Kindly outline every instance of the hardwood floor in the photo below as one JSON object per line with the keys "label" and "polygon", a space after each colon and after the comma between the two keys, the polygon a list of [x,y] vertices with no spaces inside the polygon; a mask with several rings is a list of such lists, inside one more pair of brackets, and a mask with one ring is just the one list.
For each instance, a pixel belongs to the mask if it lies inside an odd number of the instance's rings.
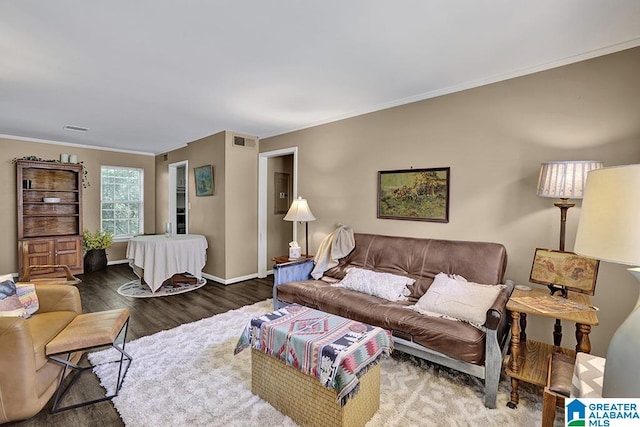
{"label": "hardwood floor", "polygon": [[[119,286],[136,278],[129,266],[125,264],[110,266],[105,270],[81,276],[83,282],[77,286],[80,292],[84,312],[93,312],[128,307],[131,312],[127,341],[175,327],[181,324],[195,321],[250,304],[272,297],[273,276],[263,279],[254,279],[226,286],[210,281],[203,287],[194,291],[172,296],[140,299],[121,296],[116,292]],[[40,413],[28,420],[5,424],[7,426],[122,426],[123,423],[112,403],[108,401],[55,414],[50,414],[52,401],[49,401]],[[81,379],[69,392],[69,402],[96,397],[95,393],[97,389],[102,390],[94,374],[86,371]]]}

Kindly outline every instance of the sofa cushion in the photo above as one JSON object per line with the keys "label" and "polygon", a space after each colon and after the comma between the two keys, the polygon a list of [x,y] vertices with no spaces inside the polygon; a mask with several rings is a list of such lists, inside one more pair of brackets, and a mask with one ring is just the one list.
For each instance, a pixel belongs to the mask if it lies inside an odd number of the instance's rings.
{"label": "sofa cushion", "polygon": [[395,335],[408,339],[451,357],[467,362],[480,365],[484,362],[485,344],[485,333],[468,323],[435,317],[429,317],[414,311],[406,309],[412,304],[408,301],[393,302],[374,296],[339,287],[334,287],[324,281],[309,280],[282,284],[277,287],[278,299],[285,303],[296,303],[389,330]]}
{"label": "sofa cushion", "polygon": [[326,271],[324,275],[340,280],[345,276],[348,268],[355,267],[406,276],[416,280],[415,284],[409,287],[410,291],[409,300],[415,303],[426,292],[436,275],[441,272],[460,275],[473,282],[487,284],[498,284],[503,282],[507,261],[507,254],[504,246],[498,243],[458,241],[389,236],[355,233],[356,247],[349,255],[339,261],[338,266]]}
{"label": "sofa cushion", "polygon": [[417,311],[429,315],[434,313],[466,321],[476,326],[480,326],[485,323],[487,310],[492,306],[502,288],[500,285],[484,285],[466,281],[464,277],[439,273],[427,291],[412,308]]}
{"label": "sofa cushion", "polygon": [[353,267],[348,270],[346,276],[339,282],[332,286],[345,288],[386,299],[392,301],[405,301],[410,292],[407,286],[414,284],[415,280],[404,276],[395,275],[390,273],[384,273]]}

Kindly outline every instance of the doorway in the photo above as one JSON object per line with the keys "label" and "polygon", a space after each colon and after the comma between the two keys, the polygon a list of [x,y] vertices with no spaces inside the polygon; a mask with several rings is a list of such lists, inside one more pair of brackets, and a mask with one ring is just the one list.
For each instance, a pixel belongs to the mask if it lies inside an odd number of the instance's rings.
{"label": "doorway", "polygon": [[188,200],[188,161],[184,161],[169,164],[169,186],[168,209],[169,213],[168,217],[171,225],[171,231],[176,234],[188,234],[188,208],[189,204]]}
{"label": "doorway", "polygon": [[[274,177],[276,171],[269,167],[270,161],[276,158],[289,157],[287,162],[291,165],[289,192],[285,197],[289,200],[294,200],[297,196],[297,147],[293,147],[261,153],[259,154],[258,185],[258,277],[262,278],[266,277],[269,258],[269,235],[272,234],[271,240],[275,240],[274,231],[269,229],[270,218],[276,220],[285,215],[280,213],[283,200],[279,200],[281,191],[275,194],[276,178],[282,182],[282,176]],[[293,221],[290,226],[292,230],[285,240],[289,240],[290,235],[292,240],[297,240],[297,227]],[[283,252],[288,250],[288,246],[281,248]]]}

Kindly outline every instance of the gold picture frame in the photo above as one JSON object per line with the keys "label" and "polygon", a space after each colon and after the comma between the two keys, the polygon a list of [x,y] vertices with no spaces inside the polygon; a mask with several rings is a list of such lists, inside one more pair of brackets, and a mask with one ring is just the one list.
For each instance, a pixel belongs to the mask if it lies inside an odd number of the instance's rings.
{"label": "gold picture frame", "polygon": [[438,222],[449,223],[449,215],[450,167],[436,168],[382,171],[378,171],[378,189],[377,218]]}
{"label": "gold picture frame", "polygon": [[529,280],[533,283],[543,284],[549,286],[566,288],[566,290],[582,293],[590,295],[594,295],[599,265],[599,260],[585,257],[569,252],[537,248],[535,252]]}

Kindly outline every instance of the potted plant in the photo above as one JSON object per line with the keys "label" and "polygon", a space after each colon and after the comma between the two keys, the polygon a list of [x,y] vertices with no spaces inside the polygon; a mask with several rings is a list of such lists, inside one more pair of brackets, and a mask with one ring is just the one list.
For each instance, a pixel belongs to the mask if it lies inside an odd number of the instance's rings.
{"label": "potted plant", "polygon": [[102,230],[98,230],[92,233],[92,232],[86,229],[83,233],[83,247],[85,252],[84,261],[84,272],[89,273],[107,268],[107,261],[106,250],[113,242],[113,234],[110,232]]}

